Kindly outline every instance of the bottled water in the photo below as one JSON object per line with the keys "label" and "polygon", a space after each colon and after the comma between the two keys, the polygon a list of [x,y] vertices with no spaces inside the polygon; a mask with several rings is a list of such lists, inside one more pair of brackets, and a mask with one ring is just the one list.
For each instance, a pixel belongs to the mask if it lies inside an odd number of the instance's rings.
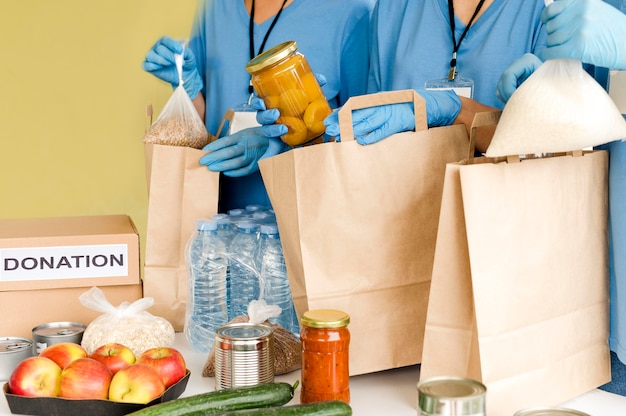
{"label": "bottled water", "polygon": [[[215,214],[212,218],[217,224],[217,234],[224,244],[226,253],[230,254],[230,245],[237,231],[236,226],[233,221],[232,217],[226,214]],[[227,294],[230,293],[230,265],[227,257],[226,284],[226,288]],[[230,296],[227,296],[226,301],[227,311],[230,311]]]}
{"label": "bottled water", "polygon": [[228,263],[230,276],[229,295],[229,321],[238,316],[247,315],[247,309],[250,302],[259,298],[259,282],[257,268],[255,262],[255,258],[258,236],[258,226],[255,222],[248,220],[242,220],[237,223],[237,233],[231,242],[229,253],[229,261]]}
{"label": "bottled water", "polygon": [[228,322],[227,306],[226,299],[227,294],[226,283],[227,261],[225,245],[217,235],[217,222],[210,220],[199,220],[197,226],[197,232],[189,242],[187,250],[187,258],[189,273],[189,294],[187,302],[184,332],[187,341],[195,352],[209,352],[214,342],[215,330]]}
{"label": "bottled water", "polygon": [[269,223],[260,225],[260,237],[257,252],[257,265],[260,271],[260,279],[262,286],[262,296],[268,305],[278,305],[282,309],[281,313],[278,317],[270,318],[270,322],[277,324],[288,330],[294,334],[299,335],[299,327],[294,306],[283,253],[278,230],[276,223]]}

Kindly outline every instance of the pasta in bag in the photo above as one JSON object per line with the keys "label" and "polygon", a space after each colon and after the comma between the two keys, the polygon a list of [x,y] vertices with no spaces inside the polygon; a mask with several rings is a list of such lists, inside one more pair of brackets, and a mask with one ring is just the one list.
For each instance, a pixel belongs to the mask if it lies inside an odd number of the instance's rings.
{"label": "pasta in bag", "polygon": [[490,145],[485,153],[487,157],[558,152],[578,150],[626,138],[626,122],[608,94],[583,68],[581,62],[576,60],[556,59],[546,61],[515,91],[504,108]]}
{"label": "pasta in bag", "polygon": [[209,141],[209,135],[203,122],[194,106],[192,101],[183,86],[184,82],[182,78],[182,68],[183,54],[175,56],[179,77],[179,84],[176,88],[159,115],[156,120],[147,131],[143,139],[144,143],[150,143],[163,145],[184,146],[200,149],[206,145]]}

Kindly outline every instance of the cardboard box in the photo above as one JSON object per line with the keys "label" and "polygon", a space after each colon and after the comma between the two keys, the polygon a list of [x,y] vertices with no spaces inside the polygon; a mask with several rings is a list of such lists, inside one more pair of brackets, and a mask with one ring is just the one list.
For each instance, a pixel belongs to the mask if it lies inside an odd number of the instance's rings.
{"label": "cardboard box", "polygon": [[143,296],[140,272],[139,237],[132,220],[126,215],[14,219],[0,219],[0,336],[32,337],[32,329],[38,325],[51,322],[78,322],[87,325],[101,313],[84,307],[77,298],[84,292],[94,286],[99,287],[105,294],[109,302],[116,306],[125,301],[133,302]]}

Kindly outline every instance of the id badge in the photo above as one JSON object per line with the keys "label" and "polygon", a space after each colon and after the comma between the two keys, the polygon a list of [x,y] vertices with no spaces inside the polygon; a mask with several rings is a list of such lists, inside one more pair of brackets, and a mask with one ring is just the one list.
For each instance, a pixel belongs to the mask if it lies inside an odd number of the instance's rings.
{"label": "id badge", "polygon": [[438,79],[427,81],[423,87],[427,90],[454,90],[458,96],[462,96],[468,98],[473,98],[474,83],[472,79],[464,78],[458,76],[451,80],[447,78]]}
{"label": "id badge", "polygon": [[232,114],[227,134],[230,135],[247,128],[256,127],[260,126],[256,119],[257,110],[254,109],[247,104],[242,104],[232,108],[233,114]]}

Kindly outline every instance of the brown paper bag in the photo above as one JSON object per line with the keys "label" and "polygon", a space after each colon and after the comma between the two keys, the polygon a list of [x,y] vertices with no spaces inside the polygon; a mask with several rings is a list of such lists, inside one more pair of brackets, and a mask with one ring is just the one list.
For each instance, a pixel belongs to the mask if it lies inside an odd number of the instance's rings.
{"label": "brown paper bag", "polygon": [[156,301],[149,313],[168,319],[177,332],[183,330],[188,287],[188,274],[185,256],[185,247],[194,230],[198,219],[209,217],[217,212],[219,174],[210,171],[198,162],[204,151],[189,147],[145,144],[146,165],[149,195],[145,258],[143,284],[145,297],[152,297]]}
{"label": "brown paper bag", "polygon": [[420,379],[436,376],[464,376],[483,382],[487,387],[487,413],[491,415],[511,415],[522,408],[556,405],[610,381],[608,332],[607,156],[605,152],[578,152],[553,157],[521,160],[514,158],[483,158],[447,165],[426,326]]}
{"label": "brown paper bag", "polygon": [[[341,309],[351,316],[350,374],[354,375],[420,363],[423,334],[445,166],[447,162],[462,160],[468,155],[469,143],[465,127],[461,125],[427,129],[425,103],[413,90],[352,97],[340,111],[341,142],[331,142],[299,148],[259,162],[261,172],[277,217],[293,297],[298,316],[310,309]],[[352,110],[383,104],[413,101],[415,106],[417,131],[398,134],[374,144],[363,146],[354,141],[352,127]]]}

